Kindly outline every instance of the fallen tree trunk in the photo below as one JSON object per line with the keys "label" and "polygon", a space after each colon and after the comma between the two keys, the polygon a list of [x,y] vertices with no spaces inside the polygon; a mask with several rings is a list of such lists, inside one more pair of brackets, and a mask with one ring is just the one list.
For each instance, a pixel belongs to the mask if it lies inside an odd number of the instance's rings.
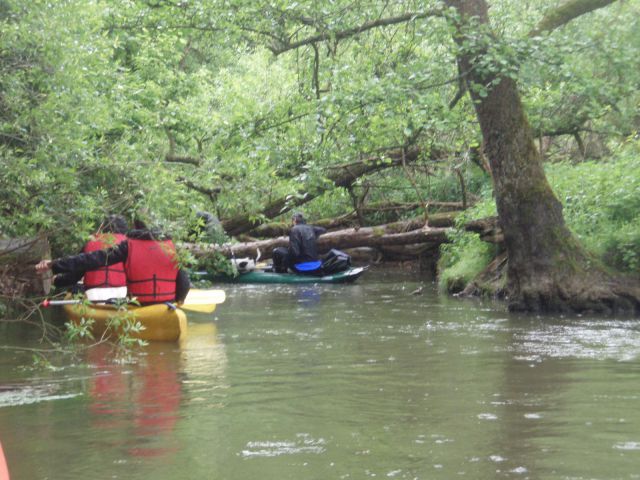
{"label": "fallen tree trunk", "polygon": [[[284,222],[275,222],[262,225],[250,232],[251,236],[261,238],[288,235],[291,225]],[[357,221],[355,211],[334,219],[323,219],[313,222],[314,225],[323,227],[328,230],[350,228],[357,228],[352,224]],[[432,227],[452,227],[456,217],[461,211],[452,211],[448,212],[440,212],[429,215],[428,225]],[[424,217],[415,217],[409,220],[395,222],[385,225],[397,232],[411,230],[420,228],[425,224]]]}
{"label": "fallen tree trunk", "polygon": [[[379,255],[377,260],[402,258],[404,261],[413,255],[417,258],[426,251],[436,251],[440,244],[448,242],[447,234],[453,225],[455,218],[460,212],[442,212],[429,216],[429,226],[424,226],[424,218],[418,217],[408,220],[378,226],[358,228],[348,228],[326,233],[319,238],[318,245],[322,253],[333,248],[344,249],[365,247],[376,249]],[[213,252],[219,252],[228,257],[257,257],[259,250],[261,258],[269,258],[276,247],[286,247],[288,243],[288,224],[267,224],[257,231],[281,234],[273,238],[261,240],[253,239],[243,242],[221,245],[183,243],[181,247],[190,251],[197,257]],[[466,230],[480,234],[482,240],[499,244],[503,242],[503,236],[495,217],[471,221],[464,226]]]}
{"label": "fallen tree trunk", "polygon": [[[419,228],[402,231],[397,224],[390,224],[376,227],[365,227],[357,229],[351,228],[327,233],[318,238],[318,247],[321,252],[326,252],[333,248],[340,249],[346,249],[358,247],[377,247],[395,245],[405,245],[429,243],[435,245],[448,242],[447,235],[448,228],[422,226]],[[273,239],[222,245],[183,244],[180,246],[193,253],[196,257],[205,255],[212,252],[219,252],[228,257],[257,257],[260,251],[260,258],[269,258],[276,247],[288,246],[288,236],[282,236]]]}

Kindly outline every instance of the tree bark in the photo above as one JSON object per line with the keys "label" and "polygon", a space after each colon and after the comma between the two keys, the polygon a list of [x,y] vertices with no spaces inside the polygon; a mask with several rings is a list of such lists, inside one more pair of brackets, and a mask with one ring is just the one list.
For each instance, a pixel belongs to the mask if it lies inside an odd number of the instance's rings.
{"label": "tree bark", "polygon": [[625,285],[595,265],[595,261],[583,250],[565,224],[561,204],[552,192],[543,170],[541,157],[535,146],[532,129],[529,124],[514,80],[482,67],[481,60],[487,60],[486,39],[479,33],[481,29],[470,25],[469,20],[474,19],[484,26],[488,25],[488,10],[486,0],[447,0],[449,4],[457,9],[461,17],[456,38],[460,51],[458,58],[460,70],[467,73],[466,79],[480,125],[487,155],[491,166],[498,214],[508,255],[507,280],[507,293],[510,309],[538,312],[640,310],[640,289],[636,286]]}

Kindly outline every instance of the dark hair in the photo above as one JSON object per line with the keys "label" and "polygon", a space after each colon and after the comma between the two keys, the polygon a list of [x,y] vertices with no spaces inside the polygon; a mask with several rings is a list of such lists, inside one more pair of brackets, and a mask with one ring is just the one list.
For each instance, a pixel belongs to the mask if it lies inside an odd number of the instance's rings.
{"label": "dark hair", "polygon": [[142,220],[138,218],[137,217],[134,221],[134,228],[140,230],[145,230],[148,228],[146,223]]}
{"label": "dark hair", "polygon": [[301,212],[297,212],[293,214],[292,219],[296,224],[302,224],[306,223],[304,216]]}
{"label": "dark hair", "polygon": [[110,215],[106,217],[102,224],[102,231],[106,233],[113,233],[126,234],[128,230],[128,226],[127,222],[123,216],[119,215]]}

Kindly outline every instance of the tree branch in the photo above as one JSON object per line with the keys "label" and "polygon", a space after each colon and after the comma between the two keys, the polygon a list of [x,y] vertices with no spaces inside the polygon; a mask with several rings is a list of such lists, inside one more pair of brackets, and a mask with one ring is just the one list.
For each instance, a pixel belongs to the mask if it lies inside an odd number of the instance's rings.
{"label": "tree branch", "polygon": [[[256,215],[250,216],[246,213],[221,221],[225,230],[229,235],[237,235],[251,230],[262,222],[254,217],[274,218],[321,195],[326,191],[328,187],[317,187],[305,192],[274,200],[267,205]],[[397,150],[389,152],[382,157],[371,158],[346,165],[331,167],[327,175],[327,179],[332,182],[333,186],[346,188],[351,185],[359,178],[374,172],[401,165],[403,160],[402,148]],[[425,153],[425,149],[415,146],[405,150],[405,163],[415,162]],[[430,159],[434,160],[442,156],[442,152],[432,149],[428,151]]]}
{"label": "tree branch", "polygon": [[182,177],[177,180],[182,183],[189,188],[209,197],[212,202],[216,200],[218,195],[222,191],[222,187],[215,187],[209,188],[198,185],[187,179]]}
{"label": "tree branch", "polygon": [[169,141],[169,152],[165,156],[165,161],[171,163],[180,163],[189,164],[197,166],[201,166],[201,160],[197,158],[189,156],[180,156],[175,154],[176,146],[175,136],[168,127],[165,127],[165,131]]}
{"label": "tree branch", "polygon": [[528,34],[531,38],[544,32],[550,32],[585,14],[607,6],[615,2],[617,0],[569,0],[557,8],[547,12],[536,28]]}
{"label": "tree branch", "polygon": [[169,163],[175,163],[190,164],[196,166],[200,166],[202,162],[197,158],[189,156],[182,156],[174,155],[168,152],[165,157],[165,161]]}
{"label": "tree branch", "polygon": [[373,20],[356,27],[350,28],[336,32],[325,32],[291,43],[281,40],[269,47],[273,54],[277,56],[288,51],[327,40],[332,39],[336,41],[351,37],[366,31],[380,27],[384,27],[403,23],[417,19],[425,18],[429,17],[442,16],[444,11],[443,9],[436,9],[424,12],[412,12],[397,16]]}

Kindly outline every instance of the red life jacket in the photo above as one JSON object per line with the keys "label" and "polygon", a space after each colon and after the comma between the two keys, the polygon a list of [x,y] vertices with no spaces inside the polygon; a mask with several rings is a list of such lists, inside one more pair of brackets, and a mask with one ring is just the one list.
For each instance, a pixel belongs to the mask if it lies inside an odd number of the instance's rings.
{"label": "red life jacket", "polygon": [[129,238],[127,259],[125,265],[127,280],[128,294],[132,297],[137,297],[141,304],[158,303],[175,300],[176,292],[176,281],[178,273],[178,268],[175,256],[175,246],[171,240],[160,241],[136,239]]}
{"label": "red life jacket", "polygon": [[[96,288],[100,288],[123,287],[127,285],[127,280],[123,263],[121,262],[116,264],[85,272],[84,279],[84,284],[87,289]],[[87,253],[94,251],[113,247],[126,239],[125,235],[117,233],[103,233],[94,235],[90,241],[84,247],[83,252]]]}

